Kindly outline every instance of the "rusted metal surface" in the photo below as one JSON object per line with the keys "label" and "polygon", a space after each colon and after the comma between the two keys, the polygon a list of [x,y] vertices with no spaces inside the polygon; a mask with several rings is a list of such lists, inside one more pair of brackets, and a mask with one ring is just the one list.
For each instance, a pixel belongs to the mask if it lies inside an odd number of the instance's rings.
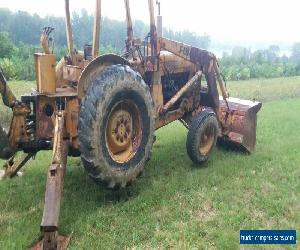
{"label": "rusted metal surface", "polygon": [[236,98],[228,98],[229,112],[228,111],[227,105],[224,100],[220,100],[221,105],[220,107],[221,115],[220,119],[223,127],[222,136],[223,139],[231,141],[238,144],[242,146],[251,153],[255,150],[256,138],[256,134],[257,112],[262,108],[262,103],[254,101],[243,100]]}
{"label": "rusted metal surface", "polygon": [[182,88],[172,97],[170,101],[163,106],[162,111],[162,112],[166,112],[167,111],[185,94],[189,91],[190,91],[193,86],[193,85],[198,84],[200,85],[200,79],[202,75],[202,71],[198,71]]}
{"label": "rusted metal surface", "polygon": [[8,135],[0,123],[0,159],[8,159],[13,155],[13,151],[15,151],[10,147]]}
{"label": "rusted metal surface", "polygon": [[63,79],[69,81],[67,82],[77,83],[79,80],[80,76],[82,72],[82,68],[81,68],[77,66],[68,65],[64,67],[63,68]]}
{"label": "rusted metal surface", "polygon": [[15,177],[17,174],[21,169],[21,168],[25,166],[25,164],[35,155],[32,153],[28,153],[30,154],[23,154],[20,159],[19,158],[16,162],[15,158],[15,154],[11,159],[10,158],[4,166],[5,170],[4,178],[8,177],[11,178]]}
{"label": "rusted metal surface", "polygon": [[91,83],[96,77],[99,74],[108,66],[120,64],[123,65],[130,65],[130,63],[125,59],[119,56],[112,54],[105,54],[107,55],[100,56],[91,61],[85,68],[82,73],[80,78],[79,81],[77,89],[78,93],[78,98],[82,99],[85,95],[87,90]]}
{"label": "rusted metal surface", "polygon": [[209,96],[211,97],[211,101],[210,105],[217,111],[219,106],[219,94],[217,88],[217,82],[215,69],[214,65],[216,64],[216,58],[214,54],[205,50],[200,49],[195,47],[164,38],[159,38],[159,42],[161,50],[166,50],[172,53],[178,57],[183,59],[187,61],[187,62],[191,62],[197,67],[197,71],[200,70],[202,71],[206,79],[208,87]]}
{"label": "rusted metal surface", "polygon": [[69,241],[69,237],[59,236],[58,233],[58,227],[60,210],[62,198],[63,190],[64,177],[66,169],[67,160],[68,152],[69,145],[67,140],[64,140],[64,119],[65,119],[63,111],[59,111],[56,116],[55,130],[54,134],[53,153],[52,162],[49,168],[48,172],[45,196],[45,202],[43,216],[41,226],[41,230],[43,234],[43,239],[34,246],[33,245],[32,249],[44,249],[48,250],[57,249],[66,249]]}
{"label": "rusted metal surface", "polygon": [[36,127],[36,136],[37,140],[45,139],[49,139],[53,137],[55,122],[55,113],[56,109],[55,100],[54,98],[50,98],[46,96],[38,96],[37,100],[36,117],[37,122]]}
{"label": "rusted metal surface", "polygon": [[[195,100],[193,96],[188,97],[190,98],[183,98],[178,108],[177,109],[166,112],[163,112],[159,113],[159,115],[156,121],[155,128],[157,129],[162,127],[176,120],[181,119],[182,119],[184,115],[188,112],[190,113],[190,112],[196,108],[194,107],[199,105],[199,104],[197,100]],[[187,125],[185,122],[184,125]]]}
{"label": "rusted metal surface", "polygon": [[166,113],[166,114],[162,115],[161,114],[156,122],[155,127],[157,129],[158,129],[170,123],[179,119],[184,115],[184,111],[180,108],[179,109],[172,111]]}
{"label": "rusted metal surface", "polygon": [[13,118],[11,124],[11,125],[8,136],[9,138],[10,147],[14,149],[15,151],[18,147],[18,144],[21,140],[26,141],[28,141],[28,135],[26,129],[26,118],[27,116],[31,111],[30,107],[22,103],[18,104],[16,104],[13,108]]}
{"label": "rusted metal surface", "polygon": [[40,39],[40,42],[45,54],[49,54],[53,52],[50,51],[49,42],[49,37],[51,33],[54,29],[54,28],[49,27],[45,27],[44,29],[43,27],[43,31]]}
{"label": "rusted metal surface", "polygon": [[[43,240],[37,242],[29,249],[34,250],[64,250],[68,248],[68,245],[70,241],[71,236],[57,235],[56,233],[50,232],[45,232],[45,241],[50,243],[45,247],[44,243],[43,245]],[[52,243],[54,242],[53,239],[56,239],[56,243]]]}
{"label": "rusted metal surface", "polygon": [[229,106],[228,101],[227,103],[228,94],[226,90],[225,84],[221,76],[221,74],[219,68],[219,67],[216,60],[214,60],[214,69],[216,76],[216,78],[219,84],[219,88],[220,88],[223,99],[226,104],[227,108],[230,109]]}
{"label": "rusted metal surface", "polygon": [[[45,232],[45,241],[50,243],[49,244],[46,248],[45,245],[44,243],[43,245],[43,240],[36,242],[31,248],[30,246],[30,250],[63,250],[67,249],[71,236],[67,236],[59,235],[58,236],[56,232]],[[53,243],[53,239],[57,239],[56,240],[57,243]]]}
{"label": "rusted metal surface", "polygon": [[154,71],[156,72],[152,72],[152,82],[150,90],[151,90],[151,95],[154,103],[155,109],[157,112],[163,105],[163,96],[161,80],[161,72],[159,71]]}
{"label": "rusted metal surface", "polygon": [[63,187],[63,180],[65,172],[66,165],[68,152],[68,141],[63,140],[64,128],[64,120],[65,118],[63,113],[59,112],[56,117],[56,124],[55,128],[54,137],[53,154],[52,163],[49,168],[46,188],[45,203],[43,218],[42,222],[41,227],[44,231],[52,231],[58,227],[58,219],[60,207],[61,198]]}
{"label": "rusted metal surface", "polygon": [[77,149],[79,148],[78,135],[78,126],[77,128],[78,123],[79,107],[79,103],[78,98],[74,97],[75,98],[70,98],[67,100],[66,113],[66,131],[72,148]]}

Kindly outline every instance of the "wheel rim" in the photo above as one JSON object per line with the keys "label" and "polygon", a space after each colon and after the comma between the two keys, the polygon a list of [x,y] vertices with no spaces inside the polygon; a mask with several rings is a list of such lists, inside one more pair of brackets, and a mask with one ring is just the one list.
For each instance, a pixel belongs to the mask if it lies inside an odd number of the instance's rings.
{"label": "wheel rim", "polygon": [[210,151],[214,143],[215,137],[215,127],[212,125],[207,125],[205,129],[201,136],[200,140],[199,149],[200,153],[203,155],[207,155]]}
{"label": "wheel rim", "polygon": [[112,109],[109,115],[106,130],[106,145],[109,153],[113,160],[119,163],[125,163],[132,159],[136,153],[140,145],[142,136],[142,125],[140,112],[137,106],[132,101],[128,100],[123,100],[125,101],[118,102]]}

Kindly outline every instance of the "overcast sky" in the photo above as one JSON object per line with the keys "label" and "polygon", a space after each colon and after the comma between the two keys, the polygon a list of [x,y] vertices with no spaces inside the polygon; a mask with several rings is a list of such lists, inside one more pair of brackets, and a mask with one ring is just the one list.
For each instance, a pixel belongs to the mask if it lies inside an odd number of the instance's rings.
{"label": "overcast sky", "polygon": [[[247,41],[271,43],[290,42],[300,41],[300,0],[270,1],[262,0],[185,0],[161,0],[162,15],[164,16],[164,26],[177,30],[187,29],[202,34],[206,33],[212,36],[213,39],[237,41]],[[5,7],[14,10],[23,10],[43,16],[49,15],[64,16],[64,0],[0,0],[0,7]],[[125,19],[124,0],[102,0],[103,5],[102,12],[103,15],[113,19],[121,20]],[[148,22],[148,13],[147,0],[130,0],[133,18],[142,20]],[[95,0],[70,0],[71,11],[80,11],[83,7],[92,13],[95,4]]]}

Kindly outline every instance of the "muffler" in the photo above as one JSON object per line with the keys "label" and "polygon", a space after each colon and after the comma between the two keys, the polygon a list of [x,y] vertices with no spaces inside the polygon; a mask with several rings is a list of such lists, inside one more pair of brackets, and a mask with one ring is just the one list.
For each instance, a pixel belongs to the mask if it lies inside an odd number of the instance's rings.
{"label": "muffler", "polygon": [[14,152],[12,148],[10,146],[8,136],[6,132],[0,123],[0,159],[4,159],[6,160],[10,158],[13,154]]}
{"label": "muffler", "polygon": [[245,149],[250,153],[251,153],[255,150],[256,140],[257,112],[258,113],[262,106],[262,103],[256,101],[242,100],[237,98],[233,98],[229,97],[231,98],[227,98],[227,103],[220,97],[220,121],[222,124],[223,129],[221,138],[225,141],[229,141],[241,146]]}

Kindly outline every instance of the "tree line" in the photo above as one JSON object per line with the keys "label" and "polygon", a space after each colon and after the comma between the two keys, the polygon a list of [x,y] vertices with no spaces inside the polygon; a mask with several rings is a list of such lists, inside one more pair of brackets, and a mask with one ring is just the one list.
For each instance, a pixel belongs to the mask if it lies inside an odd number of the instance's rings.
{"label": "tree line", "polygon": [[275,45],[271,45],[266,49],[262,50],[258,50],[251,52],[251,50],[243,47],[238,47],[232,48],[232,54],[224,53],[220,61],[221,69],[226,78],[230,80],[244,80],[252,78],[269,78],[291,76],[295,76],[300,75],[300,43],[296,43],[292,46],[289,58],[286,54],[281,55],[279,46]]}
{"label": "tree line", "polygon": [[[35,76],[33,61],[33,53],[39,51],[39,40],[42,28],[48,26],[53,27],[54,31],[53,35],[55,47],[55,52],[58,60],[67,53],[66,44],[65,21],[63,17],[48,16],[43,18],[36,14],[32,15],[24,11],[13,12],[8,9],[0,8],[0,65],[4,70],[8,78],[23,80],[33,80]],[[114,53],[121,54],[125,47],[126,31],[126,23],[121,21],[114,20],[104,17],[101,21],[101,32],[100,36],[101,44],[100,53],[106,53],[110,52]],[[72,24],[75,49],[82,50],[85,44],[91,44],[92,40],[93,20],[93,16],[89,15],[87,11],[83,9],[80,13],[72,12]],[[205,35],[201,36],[188,31],[176,32],[168,29],[164,30],[166,37],[204,48],[208,48],[210,43],[210,37]],[[149,26],[140,21],[135,21],[133,26],[135,36],[141,38],[145,37],[149,32]]]}
{"label": "tree line", "polygon": [[[65,22],[63,17],[57,17],[53,16],[41,17],[37,14],[31,15],[24,11],[13,12],[7,9],[0,8],[0,64],[8,78],[20,80],[32,80],[35,78],[33,53],[40,51],[39,40],[42,28],[48,26],[52,26],[55,30],[53,34],[55,47],[55,53],[58,60],[67,53],[66,44]],[[241,47],[234,47],[231,54],[224,53],[220,61],[221,68],[226,78],[230,80],[239,80],[262,77],[266,78],[273,77],[300,75],[300,43],[295,43],[292,49],[290,57],[280,55],[280,48],[274,44],[267,49],[254,51]],[[100,53],[113,53],[122,54],[125,46],[126,32],[126,23],[122,21],[112,20],[104,16],[101,21],[101,32],[100,36],[101,44]],[[85,44],[91,44],[92,40],[93,16],[83,9],[80,13],[72,12],[72,23],[75,48],[82,51]],[[187,30],[183,31],[174,31],[170,29],[164,29],[164,36],[171,39],[205,49],[208,49],[211,41],[209,35],[204,35],[200,36]],[[141,38],[146,37],[149,31],[149,26],[141,21],[135,21],[133,26],[135,36]]]}

